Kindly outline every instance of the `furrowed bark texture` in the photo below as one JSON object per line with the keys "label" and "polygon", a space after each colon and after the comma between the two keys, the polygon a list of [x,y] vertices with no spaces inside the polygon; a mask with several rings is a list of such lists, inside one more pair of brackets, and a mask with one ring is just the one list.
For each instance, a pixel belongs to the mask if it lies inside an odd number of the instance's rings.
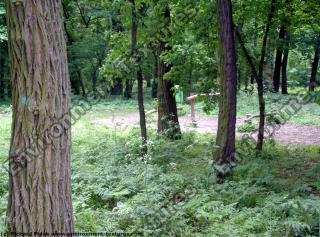
{"label": "furrowed bark texture", "polygon": [[9,52],[12,63],[11,67],[13,103],[13,121],[10,151],[10,162],[9,195],[7,215],[8,219],[7,226],[8,231],[19,232],[45,232],[49,233],[56,232],[69,233],[74,231],[72,214],[70,152],[71,148],[70,111],[70,85],[68,71],[67,58],[62,16],[61,0],[51,0],[41,1],[27,0],[15,1],[7,0],[7,11],[9,35]]}
{"label": "furrowed bark texture", "polygon": [[217,0],[218,12],[219,34],[219,38],[220,42],[219,46],[220,70],[220,93],[219,118],[217,139],[216,142],[219,147],[217,153],[218,164],[227,164],[234,161],[235,145],[236,108],[236,94],[237,74],[236,61],[235,44],[233,23],[232,16],[232,8],[230,0]]}

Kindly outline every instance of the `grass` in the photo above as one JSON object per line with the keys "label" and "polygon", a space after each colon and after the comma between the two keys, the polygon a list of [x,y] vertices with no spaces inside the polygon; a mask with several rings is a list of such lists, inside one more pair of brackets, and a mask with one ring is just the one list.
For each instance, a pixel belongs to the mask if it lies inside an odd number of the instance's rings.
{"label": "grass", "polygon": [[[314,103],[310,103],[302,106],[301,110],[291,118],[288,122],[289,124],[304,125],[320,125],[320,106]],[[240,118],[246,117],[246,115],[259,115],[259,109],[258,98],[256,94],[250,95],[241,92],[238,94],[237,115]],[[298,94],[293,94],[285,96],[272,93],[265,93],[266,108],[266,112],[269,113],[273,112],[277,112],[291,100],[297,98]],[[202,111],[206,104],[201,101],[196,104],[196,112],[205,116],[206,114]],[[209,115],[217,117],[218,115],[218,108],[216,105],[210,112]],[[189,105],[185,105],[187,110]]]}
{"label": "grass", "polygon": [[[319,231],[320,201],[320,147],[282,146],[271,142],[267,143],[260,159],[256,159],[254,150],[245,149],[244,159],[238,164],[233,175],[222,184],[217,183],[215,172],[211,164],[214,135],[202,135],[195,133],[186,133],[180,141],[171,142],[156,136],[155,131],[150,131],[149,151],[147,155],[141,155],[139,147],[139,131],[135,129],[122,131],[117,128],[110,128],[92,125],[93,120],[136,112],[137,102],[118,100],[103,100],[79,120],[72,129],[73,143],[72,154],[73,160],[72,167],[73,201],[77,231],[93,232],[110,231],[142,232],[147,236],[181,236],[185,237],[254,236],[318,236]],[[0,104],[0,116],[0,161],[4,162],[8,153],[10,137],[11,116],[7,104]],[[7,197],[7,175],[3,167],[0,168],[0,233],[3,229]],[[318,109],[317,105],[309,105],[294,121],[300,124],[320,124],[319,118],[314,117]],[[244,95],[239,95],[239,116],[256,112],[256,102]],[[268,110],[279,105],[274,95],[267,95]],[[152,109],[155,105],[149,100],[146,104],[147,109]],[[199,112],[203,103],[196,105]],[[183,105],[187,111],[187,105]]]}

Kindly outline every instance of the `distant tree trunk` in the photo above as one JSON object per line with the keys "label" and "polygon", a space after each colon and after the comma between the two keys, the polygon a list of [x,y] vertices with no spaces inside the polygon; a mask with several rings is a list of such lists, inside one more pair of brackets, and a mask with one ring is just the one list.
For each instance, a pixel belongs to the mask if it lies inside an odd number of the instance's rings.
{"label": "distant tree trunk", "polygon": [[311,92],[315,90],[317,78],[317,74],[319,62],[320,46],[320,39],[319,42],[315,48],[315,52],[314,57],[312,64],[311,74],[309,86],[309,91]]}
{"label": "distant tree trunk", "polygon": [[[137,66],[136,70],[136,74],[138,89],[137,95],[138,99],[139,112],[140,122],[140,128],[142,143],[144,145],[147,143],[147,137],[146,118],[144,105],[143,88],[143,75],[141,67],[141,57],[139,54],[138,56],[137,45],[138,23],[137,12],[135,1],[136,0],[130,0],[130,1],[132,5],[132,19],[131,38],[132,42],[131,49],[131,54],[132,56],[135,60]],[[146,152],[146,147],[147,146],[143,146],[143,151]]]}
{"label": "distant tree trunk", "polygon": [[84,97],[86,96],[86,92],[85,87],[82,76],[82,74],[81,70],[77,64],[73,65],[75,66],[76,71],[80,85],[81,90],[82,92],[82,96]]}
{"label": "distant tree trunk", "polygon": [[[165,74],[171,70],[171,65],[169,65],[160,58],[158,70],[158,133],[163,133],[169,138],[173,140],[181,138],[181,133],[177,110],[177,106],[175,98],[173,88],[174,90],[174,85],[172,81],[164,79]],[[161,40],[159,43],[159,52],[160,50],[159,57],[163,52],[171,50],[170,46],[166,46],[166,42]],[[167,5],[165,8],[164,18],[167,24],[170,24],[170,11]]]}
{"label": "distant tree trunk", "polygon": [[126,99],[130,99],[132,98],[133,82],[131,79],[127,79],[125,83],[125,87],[124,96]]}
{"label": "distant tree trunk", "polygon": [[[217,163],[220,165],[225,164],[229,164],[235,160],[235,138],[236,116],[236,106],[237,102],[236,98],[237,76],[235,43],[232,13],[232,7],[231,0],[217,0],[219,31],[219,41],[220,77],[220,91],[219,114],[218,130],[216,142],[219,148],[217,150]],[[225,174],[219,174],[219,176],[223,176]]]}
{"label": "distant tree trunk", "polygon": [[7,212],[7,228],[9,232],[22,233],[32,233],[36,232],[49,233],[74,233],[71,193],[71,141],[70,116],[71,102],[66,47],[63,26],[61,0],[31,1],[16,1],[6,0],[9,35],[9,51],[12,63],[11,68],[13,99],[13,118],[12,135],[10,148],[9,183],[9,196]]}
{"label": "distant tree trunk", "polygon": [[[146,118],[144,105],[143,88],[143,76],[142,71],[140,65],[138,68],[137,74],[138,92],[138,104],[139,108],[140,124],[141,136],[143,144],[145,145],[147,141],[147,137]],[[145,150],[146,148],[144,147],[143,149]]]}
{"label": "distant tree trunk", "polygon": [[96,99],[98,95],[97,90],[97,80],[98,78],[96,70],[94,70],[94,72],[92,74],[92,80],[91,78],[92,82],[92,90],[94,98]]}
{"label": "distant tree trunk", "polygon": [[264,135],[265,115],[265,102],[264,98],[263,81],[259,76],[255,66],[253,60],[245,46],[245,44],[241,36],[240,32],[236,29],[236,35],[238,39],[238,41],[244,53],[252,72],[253,78],[255,78],[258,88],[259,111],[259,113],[260,118],[258,133],[257,150],[259,151],[262,149],[263,145]]}
{"label": "distant tree trunk", "polygon": [[267,48],[267,43],[271,25],[272,23],[272,21],[275,15],[276,10],[276,6],[277,0],[272,0],[271,2],[271,6],[270,11],[265,29],[263,37],[260,60],[258,68],[258,75],[261,80],[263,80],[264,74],[264,69],[265,59]]}
{"label": "distant tree trunk", "polygon": [[283,24],[280,29],[278,43],[277,41],[276,59],[275,57],[274,73],[273,78],[274,92],[277,93],[279,92],[280,84],[281,68],[282,64],[283,48],[283,44],[286,32],[285,27]]}
{"label": "distant tree trunk", "polygon": [[119,79],[117,80],[116,80],[112,88],[111,89],[110,94],[113,95],[122,95],[123,91],[122,81]]}
{"label": "distant tree trunk", "polygon": [[152,85],[152,98],[157,98],[158,84],[157,80],[158,76],[159,60],[159,55],[158,57],[157,52],[155,52],[154,55],[155,59],[154,68],[154,73]]}
{"label": "distant tree trunk", "polygon": [[265,110],[264,89],[264,65],[266,52],[267,42],[269,34],[272,21],[275,15],[276,9],[277,0],[272,0],[271,2],[271,6],[270,11],[266,25],[263,37],[263,42],[262,44],[260,60],[258,70],[258,77],[256,77],[257,84],[258,88],[259,110],[259,123],[258,134],[257,147],[256,147],[258,151],[261,151],[263,147],[264,136],[265,118]]}
{"label": "distant tree trunk", "polygon": [[[75,56],[73,55],[71,49],[69,52],[68,50],[68,55],[69,65],[73,64],[75,71],[77,79],[76,77],[73,81],[73,78],[71,78],[71,88],[75,90],[76,94],[80,94],[80,90],[81,88],[81,93],[84,98],[86,96],[86,92],[81,69],[77,63],[75,59]],[[64,16],[66,20],[64,20],[64,28],[67,41],[67,45],[68,47],[72,46],[75,41],[68,29],[67,26],[67,19],[71,18],[70,17],[70,15],[68,13],[66,5],[62,3],[62,5]]]}
{"label": "distant tree trunk", "polygon": [[0,48],[0,54],[1,52],[0,59],[0,99],[4,100],[5,98],[5,58],[3,56],[2,52],[2,48]]}
{"label": "distant tree trunk", "polygon": [[289,34],[286,30],[286,33],[284,47],[282,63],[282,83],[281,81],[282,87],[282,94],[284,95],[288,94],[287,85],[287,67],[289,55]]}
{"label": "distant tree trunk", "polygon": [[151,81],[151,77],[149,76],[147,76],[146,80],[147,84],[147,88],[151,88],[152,84]]}

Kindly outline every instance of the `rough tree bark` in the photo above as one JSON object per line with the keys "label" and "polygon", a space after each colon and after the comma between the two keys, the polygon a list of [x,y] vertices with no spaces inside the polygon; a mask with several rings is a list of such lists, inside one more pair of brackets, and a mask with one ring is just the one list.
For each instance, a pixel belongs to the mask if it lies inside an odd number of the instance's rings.
{"label": "rough tree bark", "polygon": [[[221,165],[224,164],[229,164],[235,160],[235,138],[236,116],[236,95],[237,75],[236,58],[235,43],[233,22],[232,15],[232,6],[230,0],[217,0],[218,12],[219,36],[219,54],[220,64],[219,68],[220,74],[220,90],[219,113],[218,132],[216,142],[218,148],[216,152],[217,164]],[[219,174],[220,176],[225,174]]]}
{"label": "rough tree bark", "polygon": [[[142,144],[145,145],[147,141],[147,137],[146,118],[144,105],[143,90],[143,75],[141,65],[141,57],[142,56],[138,55],[137,46],[138,23],[137,11],[136,7],[135,0],[130,0],[130,1],[132,5],[131,18],[132,16],[131,37],[132,42],[131,49],[131,55],[134,59],[136,64],[136,76],[138,88],[138,93],[137,91],[138,96],[139,116],[141,136],[142,140]],[[143,146],[143,150],[146,151],[146,146]]]}
{"label": "rough tree bark", "polygon": [[71,157],[70,152],[71,148],[70,111],[71,107],[70,94],[70,87],[65,39],[63,26],[61,0],[34,1],[30,0],[16,1],[6,0],[9,35],[9,52],[11,59],[11,67],[13,102],[13,123],[10,149],[9,182],[9,196],[7,214],[8,221],[7,225],[8,231],[17,232],[45,232],[49,233],[56,232],[67,233],[74,232],[71,195],[71,169],[70,165]]}
{"label": "rough tree bark", "polygon": [[[177,106],[173,90],[174,86],[173,82],[164,78],[165,74],[169,72],[171,68],[171,65],[167,64],[164,60],[160,58],[158,69],[158,133],[165,133],[166,136],[171,139],[181,139],[181,132],[179,123],[177,110]],[[162,40],[160,40],[159,45],[159,56],[166,51],[171,50],[170,46],[166,45],[168,44]],[[168,7],[165,7],[164,18],[168,27],[170,23],[170,11]]]}
{"label": "rough tree bark", "polygon": [[317,74],[319,62],[320,54],[320,38],[315,48],[315,52],[314,57],[312,64],[311,74],[309,86],[309,90],[310,92],[314,91],[316,86]]}

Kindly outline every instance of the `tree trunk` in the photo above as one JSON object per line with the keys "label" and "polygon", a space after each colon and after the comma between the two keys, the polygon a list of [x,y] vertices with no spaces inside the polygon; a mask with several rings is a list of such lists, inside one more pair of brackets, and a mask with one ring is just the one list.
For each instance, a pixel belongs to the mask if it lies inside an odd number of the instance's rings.
{"label": "tree trunk", "polygon": [[[169,65],[160,58],[158,68],[158,133],[164,134],[169,138],[173,140],[177,139],[181,139],[181,133],[177,110],[177,106],[175,98],[173,88],[174,90],[174,83],[170,80],[164,79],[165,74],[171,70],[171,65]],[[159,45],[159,56],[166,51],[172,50],[169,46],[166,46],[166,42],[160,40]],[[170,23],[170,11],[167,5],[164,13],[164,19],[166,22],[167,31]],[[170,36],[170,32],[168,35]]]}
{"label": "tree trunk", "polygon": [[98,95],[97,90],[97,73],[95,69],[92,75],[92,90],[94,98],[95,99],[96,99]]}
{"label": "tree trunk", "polygon": [[170,66],[167,66],[162,60],[159,66],[158,87],[158,133],[163,133],[169,138],[173,140],[180,139],[181,137],[181,132],[179,123],[177,110],[177,106],[173,90],[174,84],[169,80],[165,80],[164,77],[165,73],[170,71]]}
{"label": "tree trunk", "polygon": [[138,97],[139,114],[140,124],[140,129],[143,148],[143,151],[146,152],[146,148],[147,148],[145,145],[147,141],[147,137],[146,118],[144,106],[143,87],[143,75],[141,67],[141,56],[138,55],[137,48],[137,44],[138,24],[137,11],[136,9],[135,0],[130,0],[130,1],[132,5],[132,23],[131,36],[132,43],[131,56],[135,59],[136,65],[136,75],[138,87],[138,93],[137,91]]}
{"label": "tree trunk", "polygon": [[279,39],[277,45],[276,56],[275,60],[274,73],[273,78],[274,92],[277,93],[279,92],[280,84],[281,68],[283,52],[283,43],[286,31],[284,25],[283,25],[280,30],[279,35]]}
{"label": "tree trunk", "polygon": [[137,73],[138,92],[138,104],[139,108],[140,124],[141,136],[143,145],[145,145],[147,141],[147,137],[146,118],[144,105],[143,88],[143,76],[142,72],[141,67],[139,67]]}
{"label": "tree trunk", "polygon": [[45,232],[50,233],[54,232],[67,233],[74,232],[72,211],[71,190],[71,143],[70,114],[71,105],[70,96],[70,87],[65,39],[63,27],[61,0],[31,1],[32,0],[16,1],[6,0],[9,35],[9,51],[12,63],[11,68],[13,100],[13,118],[12,135],[10,148],[9,183],[9,196],[7,212],[7,225],[8,231],[19,233]]}
{"label": "tree trunk", "polygon": [[132,97],[133,83],[131,79],[127,79],[125,85],[124,97],[127,99],[131,99]]}
{"label": "tree trunk", "polygon": [[155,52],[154,55],[155,59],[154,68],[154,73],[152,85],[152,90],[151,94],[152,98],[157,98],[158,84],[157,80],[158,76],[159,61],[159,57],[157,52]]}
{"label": "tree trunk", "polygon": [[288,94],[287,85],[287,67],[289,55],[289,34],[286,30],[285,42],[283,54],[282,65],[282,83],[281,81],[282,87],[282,94],[284,95]]}
{"label": "tree trunk", "polygon": [[258,68],[258,75],[260,79],[261,80],[263,81],[264,68],[265,58],[267,46],[267,42],[270,30],[271,25],[275,14],[276,8],[276,0],[272,0],[271,2],[271,6],[270,11],[265,29],[263,37],[263,41],[262,45],[261,52],[260,60]]}
{"label": "tree trunk", "polygon": [[[220,77],[220,91],[219,114],[218,130],[216,142],[219,148],[217,150],[217,163],[220,165],[225,164],[229,164],[235,160],[235,138],[236,116],[236,103],[237,105],[236,97],[237,75],[236,58],[235,43],[232,13],[232,6],[230,0],[217,0],[218,12],[219,34],[219,41]],[[225,174],[219,174],[220,176]]]}
{"label": "tree trunk", "polygon": [[84,83],[83,81],[82,74],[81,70],[77,64],[74,64],[74,65],[76,72],[79,82],[83,98],[84,97],[86,96],[86,92]]}
{"label": "tree trunk", "polygon": [[264,84],[263,73],[264,65],[266,50],[267,42],[269,34],[272,21],[275,15],[277,0],[272,0],[271,3],[270,11],[264,32],[260,59],[258,67],[258,71],[257,71],[252,58],[246,48],[244,43],[238,30],[236,31],[236,35],[245,55],[250,66],[252,71],[253,78],[255,78],[257,85],[259,105],[259,121],[258,136],[256,148],[259,153],[263,147],[264,138],[265,116],[265,111],[264,88]]}
{"label": "tree trunk", "polygon": [[151,77],[148,75],[146,79],[147,84],[147,88],[151,88],[152,84],[151,81]]}
{"label": "tree trunk", "polygon": [[319,42],[315,49],[314,60],[313,58],[311,73],[310,81],[309,86],[309,91],[312,92],[315,90],[317,78],[317,74],[319,62],[320,46],[320,39]]}
{"label": "tree trunk", "polygon": [[0,54],[1,52],[0,57],[0,99],[4,100],[5,98],[5,59],[2,53],[2,48],[0,48]]}
{"label": "tree trunk", "polygon": [[256,147],[258,151],[262,150],[264,137],[265,116],[265,102],[264,97],[263,82],[262,78],[259,78],[259,76],[255,66],[253,60],[245,46],[245,44],[241,36],[240,32],[236,29],[236,35],[238,39],[238,41],[244,53],[252,72],[253,77],[256,81],[258,88],[259,111],[260,120],[259,121],[258,138],[257,145]]}

